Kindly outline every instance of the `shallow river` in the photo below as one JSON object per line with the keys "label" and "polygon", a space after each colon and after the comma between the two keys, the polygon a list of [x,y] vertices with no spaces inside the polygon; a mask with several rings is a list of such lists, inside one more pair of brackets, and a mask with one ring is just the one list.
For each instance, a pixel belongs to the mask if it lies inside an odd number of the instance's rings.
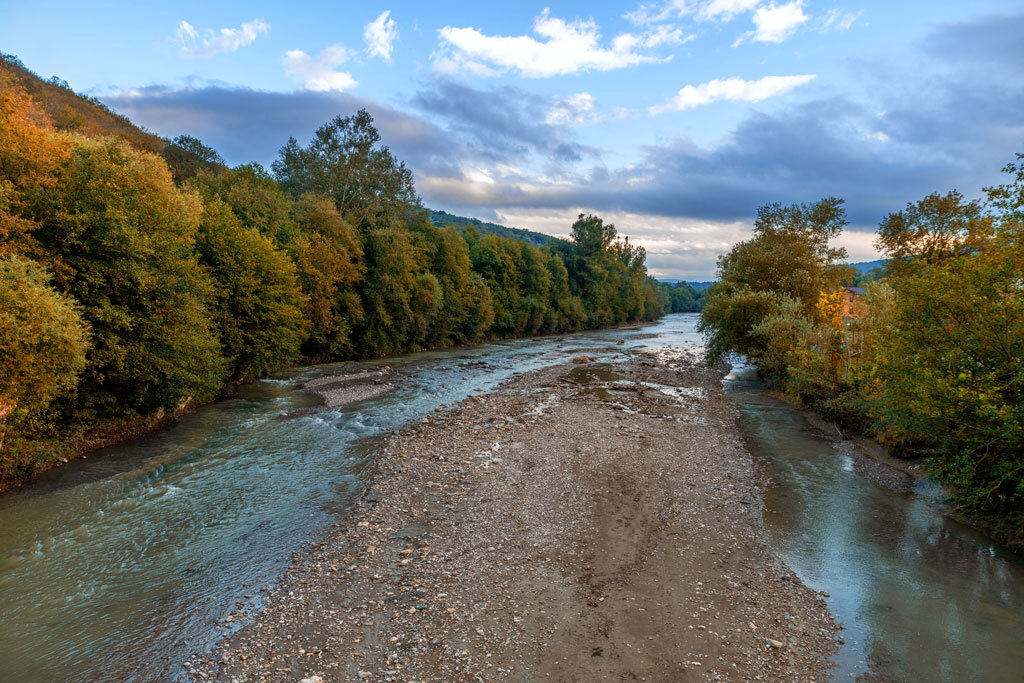
{"label": "shallow river", "polygon": [[[676,315],[644,329],[614,330],[509,342],[367,362],[303,368],[243,387],[237,397],[204,408],[171,428],[89,455],[0,497],[0,681],[164,680],[182,676],[181,661],[209,647],[232,625],[217,624],[241,602],[249,612],[259,609],[262,591],[276,582],[297,548],[344,520],[344,510],[360,489],[362,471],[381,435],[517,374],[562,361],[583,351],[607,361],[642,347],[700,345],[695,315]],[[967,528],[944,517],[925,491],[895,495],[859,475],[844,447],[809,431],[799,413],[767,397],[755,383],[732,381],[729,389],[742,407],[750,443],[777,484],[768,493],[765,520],[777,550],[812,587],[830,592],[829,604],[846,627],[836,678],[869,671],[911,680],[1019,680],[1024,649],[1024,565]],[[296,388],[299,382],[329,370],[369,368],[387,364],[395,370],[400,389],[385,398],[293,419],[283,419],[280,413],[315,404]],[[655,339],[634,339],[638,332],[660,334]]]}

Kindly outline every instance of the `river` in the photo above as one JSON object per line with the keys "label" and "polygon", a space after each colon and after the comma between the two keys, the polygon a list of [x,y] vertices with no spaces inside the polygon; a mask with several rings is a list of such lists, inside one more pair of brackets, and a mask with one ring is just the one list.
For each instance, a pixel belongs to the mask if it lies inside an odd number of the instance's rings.
{"label": "river", "polygon": [[[242,387],[238,396],[203,408],[170,428],[90,454],[0,498],[0,680],[110,681],[184,679],[181,663],[193,653],[211,648],[221,635],[244,624],[244,618],[225,625],[221,619],[241,603],[249,614],[259,609],[264,591],[274,585],[298,548],[345,519],[344,511],[360,490],[363,473],[381,435],[482,390],[487,391],[513,375],[561,362],[582,351],[609,362],[643,347],[701,345],[694,315],[675,315],[643,329],[619,329],[499,343],[364,362],[300,368]],[[847,630],[836,668],[837,679],[866,672],[915,680],[1019,680],[1024,638],[1024,564],[968,528],[944,517],[929,488],[902,495],[881,488],[849,466],[845,445],[815,434],[797,411],[767,396],[755,382],[727,382],[743,411],[743,425],[754,451],[775,482],[766,494],[765,522],[777,551],[811,587],[830,592],[829,605]],[[392,367],[400,388],[388,396],[340,409],[287,420],[280,414],[315,404],[298,383],[327,371],[371,369],[385,364]]]}

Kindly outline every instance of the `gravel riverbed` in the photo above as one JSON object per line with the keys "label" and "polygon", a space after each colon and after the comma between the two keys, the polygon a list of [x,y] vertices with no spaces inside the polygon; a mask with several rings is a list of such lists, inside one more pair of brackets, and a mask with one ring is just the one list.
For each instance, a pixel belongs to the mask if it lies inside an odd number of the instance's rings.
{"label": "gravel riverbed", "polygon": [[659,350],[616,365],[585,363],[562,365],[515,377],[494,392],[470,398],[384,440],[361,502],[325,538],[302,551],[253,623],[226,637],[220,649],[187,665],[191,680],[246,681],[553,681],[826,680],[839,631],[820,595],[806,587],[768,548],[761,522],[762,481],[736,426],[738,410],[722,389],[722,375],[683,350]]}

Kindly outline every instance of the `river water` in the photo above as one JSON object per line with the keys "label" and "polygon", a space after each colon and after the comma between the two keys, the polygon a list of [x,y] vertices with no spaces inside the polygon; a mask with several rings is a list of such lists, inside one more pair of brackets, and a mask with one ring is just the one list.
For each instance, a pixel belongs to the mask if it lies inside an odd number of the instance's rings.
{"label": "river water", "polygon": [[[643,329],[612,330],[507,342],[365,362],[301,368],[241,388],[239,396],[206,407],[161,432],[96,452],[0,497],[0,681],[183,680],[182,662],[246,620],[223,624],[222,618],[241,603],[249,614],[260,609],[262,592],[275,584],[297,548],[345,520],[344,511],[360,490],[364,468],[383,434],[522,372],[561,362],[582,351],[609,362],[643,347],[699,347],[695,315],[675,315]],[[809,585],[830,593],[830,607],[846,628],[836,678],[868,672],[910,680],[1021,680],[1024,645],[1024,565],[971,530],[944,517],[927,490],[899,495],[878,487],[851,467],[844,445],[818,435],[803,422],[800,413],[768,397],[755,382],[733,381],[726,383],[743,410],[743,424],[753,449],[776,483],[768,490],[765,520],[775,548]],[[400,388],[388,396],[336,410],[285,420],[280,414],[316,403],[297,384],[326,371],[371,369],[386,364],[394,368]],[[638,339],[638,332],[660,336]]]}

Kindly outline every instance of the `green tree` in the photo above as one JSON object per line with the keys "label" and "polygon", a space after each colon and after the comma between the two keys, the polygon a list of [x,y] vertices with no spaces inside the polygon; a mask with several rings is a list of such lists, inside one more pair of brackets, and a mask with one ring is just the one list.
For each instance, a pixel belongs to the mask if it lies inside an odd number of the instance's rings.
{"label": "green tree", "polygon": [[213,311],[223,354],[230,365],[230,378],[237,382],[248,381],[287,364],[297,357],[304,332],[303,307],[306,303],[295,274],[295,267],[286,253],[277,248],[271,240],[255,229],[245,227],[226,203],[212,198],[204,207],[196,244],[202,264],[208,268],[216,283]]}
{"label": "green tree", "polygon": [[288,246],[298,233],[292,214],[292,203],[275,180],[261,165],[255,163],[236,167],[232,170],[216,174],[205,173],[200,176],[201,183],[207,190],[203,196],[210,196],[211,192],[227,203],[244,226],[253,228],[282,246]]}
{"label": "green tree", "polygon": [[177,190],[163,161],[157,156],[135,150],[115,139],[77,139],[49,202],[35,206],[34,252],[52,272],[54,288],[79,302],[82,315],[93,332],[86,366],[72,400],[62,402],[74,422],[91,426],[108,419],[145,415],[160,409],[176,407],[185,400],[212,395],[220,386],[224,365],[205,304],[211,295],[211,282],[196,260],[193,245],[201,208],[198,197]]}
{"label": "green tree", "polygon": [[180,135],[164,147],[162,154],[170,169],[175,182],[180,183],[204,172],[212,172],[216,173],[225,170],[225,163],[220,154],[197,138],[186,135]]}
{"label": "green tree", "polygon": [[796,302],[802,314],[814,320],[818,318],[817,305],[821,293],[836,291],[844,279],[851,276],[852,268],[837,263],[846,257],[845,250],[829,247],[830,240],[838,236],[847,222],[841,199],[825,198],[816,203],[787,206],[769,204],[758,209],[753,238],[739,243],[719,260],[719,280],[708,290],[699,328],[707,336],[709,357],[714,360],[728,353],[756,354],[762,342],[752,331],[762,320],[778,311],[788,301]]}
{"label": "green tree", "polygon": [[274,174],[285,191],[295,198],[309,192],[332,197],[341,215],[361,230],[377,227],[387,227],[392,220],[409,218],[411,210],[419,208],[419,198],[415,190],[411,171],[401,162],[395,159],[387,147],[379,145],[380,136],[368,112],[361,110],[354,115],[345,117],[339,116],[317,130],[308,146],[301,148],[293,137],[289,139],[272,166]]}

